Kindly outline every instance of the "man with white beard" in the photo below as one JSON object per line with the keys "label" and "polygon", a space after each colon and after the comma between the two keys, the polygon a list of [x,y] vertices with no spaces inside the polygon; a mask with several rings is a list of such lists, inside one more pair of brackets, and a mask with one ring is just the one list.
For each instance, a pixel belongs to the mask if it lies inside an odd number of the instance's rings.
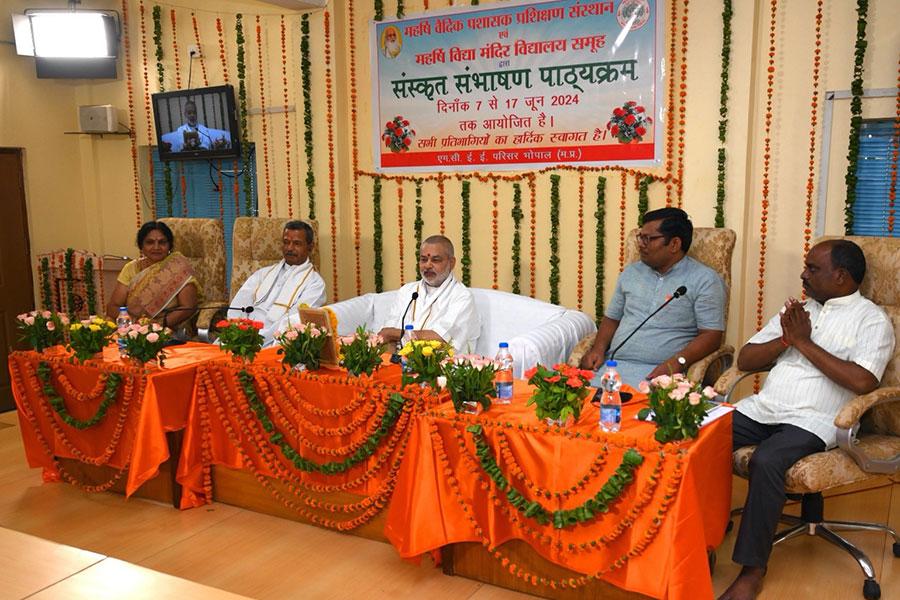
{"label": "man with white beard", "polygon": [[395,26],[388,26],[384,31],[382,37],[382,53],[387,58],[394,59],[400,54],[402,47],[402,43],[399,31]]}
{"label": "man with white beard", "polygon": [[[386,342],[393,343],[400,339],[403,332],[399,327],[406,311],[405,324],[411,324],[415,330],[429,330],[451,343],[458,352],[473,352],[480,333],[481,323],[471,291],[451,274],[456,262],[452,241],[441,235],[433,235],[423,241],[420,250],[419,267],[423,279],[405,285],[401,287],[380,333]],[[418,295],[413,299],[413,292]]]}

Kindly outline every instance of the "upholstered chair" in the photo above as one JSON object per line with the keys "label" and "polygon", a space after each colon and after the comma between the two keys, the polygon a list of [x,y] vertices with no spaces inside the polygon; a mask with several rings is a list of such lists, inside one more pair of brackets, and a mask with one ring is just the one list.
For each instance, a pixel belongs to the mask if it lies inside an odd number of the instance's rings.
{"label": "upholstered chair", "polygon": [[[218,219],[200,218],[164,218],[159,220],[168,225],[174,234],[176,250],[180,252],[190,261],[199,284],[198,301],[201,306],[227,303],[225,276],[226,256],[223,225]],[[203,310],[194,323],[200,325]]]}
{"label": "upholstered chair", "polygon": [[[239,217],[234,221],[232,241],[232,263],[230,287],[232,298],[251,274],[260,268],[274,264],[282,259],[282,235],[285,224],[292,219],[276,217]],[[310,259],[317,272],[320,267],[319,238],[317,221],[305,220],[313,228],[315,244]]]}
{"label": "upholstered chair", "polygon": [[[723,278],[725,286],[725,296],[724,319],[727,324],[732,279],[731,274],[731,264],[736,235],[733,230],[722,228],[695,228],[691,246],[687,255],[715,270]],[[724,344],[720,348],[689,366],[686,374],[690,379],[712,384],[733,362],[734,347]],[[591,334],[580,341],[570,355],[567,361],[569,365],[578,366],[582,357],[592,346],[595,340],[596,334]],[[629,264],[640,259],[636,241],[639,230],[635,229],[628,234],[625,244],[625,263]]]}
{"label": "upholstered chair", "polygon": [[[862,248],[867,260],[867,272],[860,289],[861,293],[884,309],[893,322],[897,344],[883,376],[879,388],[868,394],[856,397],[843,406],[834,421],[839,447],[804,457],[793,465],[786,474],[786,493],[802,495],[801,516],[782,515],[782,521],[790,526],[775,535],[775,545],[803,533],[818,536],[847,551],[857,561],[865,576],[863,594],[866,599],[879,598],[880,590],[872,563],[863,551],[835,532],[840,531],[884,531],[893,537],[893,554],[900,557],[900,537],[886,525],[864,522],[829,521],[824,518],[823,491],[861,482],[888,474],[896,474],[900,468],[900,272],[897,268],[897,261],[900,256],[900,238],[847,237]],[[730,402],[738,381],[755,374],[732,367],[715,384],[716,389]],[[755,445],[736,450],[733,455],[733,473],[745,478],[749,478],[749,464]]]}

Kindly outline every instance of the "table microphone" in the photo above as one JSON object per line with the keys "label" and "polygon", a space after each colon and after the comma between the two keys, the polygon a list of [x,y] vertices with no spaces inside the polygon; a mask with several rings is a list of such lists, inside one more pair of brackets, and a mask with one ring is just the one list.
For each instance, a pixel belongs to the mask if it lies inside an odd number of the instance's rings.
{"label": "table microphone", "polygon": [[682,285],[661,305],[648,316],[610,353],[608,360],[614,360],[615,355],[631,338],[635,333],[639,330],[655,315],[659,312],[671,302],[676,299],[686,294],[687,290],[686,286]]}
{"label": "table microphone", "polygon": [[165,309],[160,313],[158,313],[164,317],[169,314],[176,312],[181,312],[185,311],[198,312],[207,309],[238,310],[248,315],[254,311],[254,306],[236,307],[225,305],[204,305],[206,306],[188,307],[176,307]]}
{"label": "table microphone", "polygon": [[418,291],[413,291],[410,299],[405,309],[401,318],[401,328],[400,326],[401,335],[396,344],[394,353],[391,356],[391,363],[397,364],[401,362],[401,358],[398,352],[401,348],[403,331],[405,331],[405,320],[412,303],[419,297]]}

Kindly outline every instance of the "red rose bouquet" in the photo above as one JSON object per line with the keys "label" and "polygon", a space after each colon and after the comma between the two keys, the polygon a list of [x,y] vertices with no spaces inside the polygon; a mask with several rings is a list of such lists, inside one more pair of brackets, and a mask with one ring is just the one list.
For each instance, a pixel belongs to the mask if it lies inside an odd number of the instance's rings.
{"label": "red rose bouquet", "polygon": [[241,318],[222,320],[216,324],[219,342],[222,348],[245,362],[252,362],[262,346],[264,339],[259,330],[263,329],[263,323],[249,319]]}
{"label": "red rose bouquet", "polygon": [[612,116],[606,127],[612,135],[616,137],[620,143],[627,144],[635,140],[641,142],[646,134],[649,126],[652,122],[652,118],[646,113],[645,108],[632,101],[628,101],[621,107],[614,108]]}

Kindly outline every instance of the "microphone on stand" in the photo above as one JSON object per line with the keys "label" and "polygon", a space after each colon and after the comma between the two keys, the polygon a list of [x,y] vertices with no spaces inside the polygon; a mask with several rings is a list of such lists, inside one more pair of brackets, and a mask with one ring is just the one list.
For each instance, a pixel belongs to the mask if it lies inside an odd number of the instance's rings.
{"label": "microphone on stand", "polygon": [[167,315],[176,312],[185,312],[183,311],[198,312],[206,309],[227,310],[238,310],[248,315],[254,311],[254,307],[252,306],[237,307],[225,305],[203,305],[205,306],[187,307],[174,307],[165,309],[159,313],[163,318]]}
{"label": "microphone on stand", "polygon": [[396,343],[395,350],[390,359],[393,364],[398,364],[402,361],[398,351],[402,348],[402,336],[405,329],[405,319],[413,302],[417,299],[419,295],[417,291],[413,291],[410,299],[405,309],[401,318],[401,336]]}
{"label": "microphone on stand", "polygon": [[686,286],[682,286],[678,287],[671,297],[670,297],[661,305],[649,315],[620,343],[616,347],[610,354],[608,360],[614,360],[615,355],[631,338],[639,330],[655,315],[668,305],[672,301],[686,294],[687,290]]}

